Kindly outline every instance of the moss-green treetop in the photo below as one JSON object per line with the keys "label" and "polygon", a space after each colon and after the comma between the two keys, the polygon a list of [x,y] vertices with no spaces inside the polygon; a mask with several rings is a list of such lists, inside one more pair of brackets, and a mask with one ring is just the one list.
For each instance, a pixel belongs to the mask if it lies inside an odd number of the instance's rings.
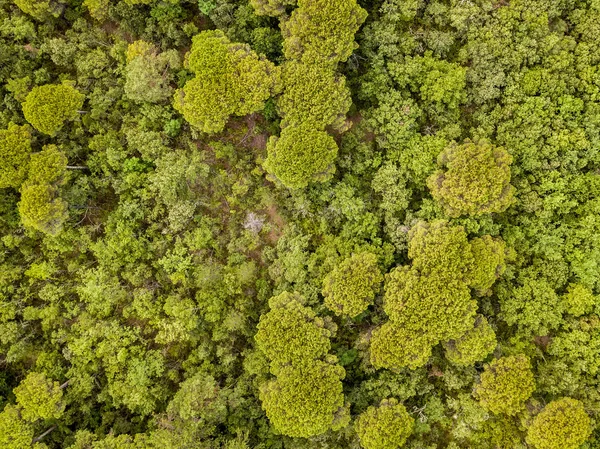
{"label": "moss-green treetop", "polygon": [[451,362],[457,365],[464,366],[470,366],[477,362],[482,360],[494,351],[497,345],[496,334],[484,316],[478,315],[475,320],[475,325],[462,336],[458,339],[450,340],[444,344],[446,358]]}
{"label": "moss-green treetop", "polygon": [[326,132],[315,129],[309,122],[298,126],[290,126],[283,129],[279,138],[274,136],[270,138],[267,147],[267,157],[263,165],[270,175],[287,187],[293,189],[306,187],[310,182],[317,181],[321,182],[330,179],[335,171],[334,163],[338,150],[335,140]]}
{"label": "moss-green treetop", "polygon": [[341,381],[345,375],[344,369],[336,363],[336,357],[332,357],[331,363],[327,361],[314,361],[297,367],[293,366],[283,367],[279,372],[276,379],[262,386],[260,393],[263,407],[270,421],[279,432],[292,437],[309,437],[320,434],[344,424],[347,419],[347,412],[344,406],[343,386]]}
{"label": "moss-green treetop", "polygon": [[0,130],[0,157],[2,160],[0,167],[0,188],[15,187],[19,187],[26,177],[28,172],[28,166],[31,149],[31,137],[27,126],[19,126],[10,122],[7,128]]}
{"label": "moss-green treetop", "polygon": [[566,397],[551,402],[536,416],[528,430],[526,438],[527,443],[536,449],[577,449],[585,442],[592,432],[592,427],[590,418],[586,412],[582,401]]}
{"label": "moss-green treetop", "polygon": [[53,236],[58,235],[62,229],[64,221],[68,218],[67,204],[62,199],[58,197],[56,188],[48,184],[25,184],[21,189],[21,200],[18,205],[20,217],[25,227],[37,230]]}
{"label": "moss-green treetop", "polygon": [[525,403],[535,389],[535,382],[530,361],[525,355],[518,355],[499,358],[486,365],[480,379],[480,383],[475,387],[474,394],[484,408],[496,414],[505,414],[511,416],[515,415],[524,409]]}
{"label": "moss-green treetop", "polygon": [[403,447],[413,430],[414,420],[408,413],[403,404],[399,404],[395,398],[383,399],[378,407],[371,406],[357,418],[355,425],[355,429],[359,438],[361,446],[365,449],[397,449]]}
{"label": "moss-green treetop", "polygon": [[30,91],[22,105],[23,112],[26,119],[30,123],[39,131],[46,134],[53,135],[60,129],[66,120],[71,120],[77,117],[77,111],[81,109],[86,97],[71,85],[67,83],[57,85],[49,84],[35,87]]}
{"label": "moss-green treetop", "polygon": [[347,60],[357,45],[354,41],[355,34],[367,16],[366,11],[359,6],[355,0],[298,0],[298,8],[294,10],[289,20],[281,24],[282,34],[284,38],[284,53],[287,59],[308,60],[319,59],[330,62],[338,62]]}
{"label": "moss-green treetop", "polygon": [[325,321],[320,318],[309,308],[303,305],[304,300],[299,294],[285,292],[273,297],[269,301],[270,311],[262,316],[258,325],[258,330],[255,336],[256,343],[261,350],[271,361],[271,370],[276,375],[282,366],[290,364],[297,365],[310,364],[326,355],[330,348],[330,341],[331,331],[325,327]]}
{"label": "moss-green treetop", "polygon": [[21,418],[19,407],[12,405],[6,405],[4,409],[0,414],[0,446],[4,449],[21,449],[30,448],[34,435],[34,430],[31,424]]}
{"label": "moss-green treetop", "polygon": [[30,168],[27,183],[36,184],[60,184],[65,173],[68,161],[66,155],[55,145],[46,145],[41,152],[33,153],[30,158]]}
{"label": "moss-green treetop", "polygon": [[382,281],[383,277],[378,266],[377,256],[371,253],[360,253],[347,258],[325,277],[322,292],[325,299],[325,305],[336,314],[354,317],[363,312],[372,303]]}
{"label": "moss-green treetop", "polygon": [[277,99],[277,107],[282,118],[281,127],[304,124],[310,122],[315,129],[322,130],[329,126],[337,130],[343,130],[346,126],[346,114],[352,104],[350,92],[345,82],[345,78],[337,74],[331,66],[310,62],[287,61],[283,66],[282,81],[285,88],[283,94]]}
{"label": "moss-green treetop", "polygon": [[194,37],[191,50],[186,56],[186,66],[197,75],[174,94],[174,106],[190,124],[207,133],[215,133],[223,130],[230,116],[234,115],[241,116],[261,110],[264,106],[264,102],[277,91],[279,84],[279,69],[265,58],[254,53],[248,45],[231,43],[222,31],[203,31]]}
{"label": "moss-green treetop", "polygon": [[510,183],[510,165],[513,159],[503,148],[494,146],[484,139],[477,142],[466,140],[462,145],[454,144],[444,150],[438,158],[439,165],[443,167],[431,176],[428,180],[428,186],[433,196],[443,207],[448,216],[455,217],[466,215],[476,216],[488,213],[505,211],[513,201],[514,188]]}
{"label": "moss-green treetop", "polygon": [[59,383],[48,378],[42,373],[30,372],[24,380],[13,390],[18,404],[21,408],[21,415],[23,419],[32,422],[39,420],[54,419],[60,418],[64,412],[65,404],[62,399],[63,395],[63,390],[59,387]]}

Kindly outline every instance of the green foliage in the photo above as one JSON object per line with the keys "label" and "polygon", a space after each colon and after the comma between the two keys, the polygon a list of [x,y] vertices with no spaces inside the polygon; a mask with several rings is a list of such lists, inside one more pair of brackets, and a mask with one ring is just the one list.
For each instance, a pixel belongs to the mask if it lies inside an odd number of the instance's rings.
{"label": "green foliage", "polygon": [[354,425],[362,447],[365,449],[396,449],[404,446],[408,438],[412,433],[414,424],[414,420],[407,412],[405,407],[393,398],[383,399],[378,407],[371,406],[357,418]]}
{"label": "green foliage", "polygon": [[284,91],[277,101],[278,111],[282,118],[282,127],[304,125],[309,126],[316,130],[322,130],[329,126],[334,129],[342,131],[347,127],[346,120],[346,115],[352,103],[349,90],[346,85],[344,78],[334,72],[329,65],[324,65],[307,62],[290,61],[283,64],[282,80]]}
{"label": "green foliage", "polygon": [[21,189],[21,200],[18,207],[22,222],[27,227],[54,236],[58,235],[62,229],[64,221],[68,218],[67,203],[57,196],[56,188],[48,184],[25,184]]}
{"label": "green foliage", "polygon": [[55,145],[46,145],[41,152],[31,154],[29,165],[29,175],[26,183],[37,184],[60,184],[65,175],[67,164],[67,159],[64,153]]}
{"label": "green foliage", "polygon": [[346,259],[324,278],[322,293],[325,299],[325,305],[337,315],[346,315],[350,317],[355,317],[364,311],[372,302],[380,287],[383,277],[379,268],[377,256],[371,253],[359,253]]}
{"label": "green foliage", "polygon": [[3,162],[0,168],[0,188],[15,187],[19,187],[27,175],[29,160],[31,149],[31,137],[27,126],[20,126],[10,123],[7,129],[0,130],[0,156]]}
{"label": "green foliage", "polygon": [[180,60],[179,56],[176,52],[170,51],[159,53],[157,49],[150,44],[143,41],[137,41],[129,45],[127,55],[127,63],[125,71],[125,83],[124,88],[125,94],[129,99],[140,102],[146,101],[153,103],[161,102],[172,96],[172,90],[169,84],[172,80],[171,70],[180,68]]}
{"label": "green foliage", "polygon": [[570,398],[566,397],[551,402],[536,416],[527,431],[527,435],[526,439],[527,443],[536,449],[578,449],[587,439],[591,433],[591,421],[584,408],[583,402]]}
{"label": "green foliage", "polygon": [[484,316],[478,315],[475,320],[474,327],[466,332],[463,336],[455,340],[450,340],[444,344],[446,358],[451,362],[457,365],[466,366],[470,366],[484,359],[493,352],[497,345],[496,334]]}
{"label": "green foliage", "polygon": [[486,141],[471,142],[467,140],[461,145],[452,145],[446,149],[439,155],[438,164],[444,168],[433,174],[428,180],[428,186],[433,196],[443,207],[446,213],[453,218],[463,215],[471,215],[475,216],[488,213],[504,211],[513,201],[514,188],[510,183],[510,165],[513,159],[503,148],[495,147]]}
{"label": "green foliage", "polygon": [[65,408],[65,404],[62,399],[63,392],[58,383],[49,379],[42,373],[30,372],[14,391],[17,402],[21,409],[21,416],[25,421],[34,422],[38,420],[57,419],[61,417]]}
{"label": "green foliage", "polygon": [[527,401],[535,389],[535,382],[534,377],[529,359],[523,355],[508,356],[497,359],[485,365],[480,381],[474,390],[474,394],[485,409],[497,414],[515,415],[523,410]]}
{"label": "green foliage", "polygon": [[273,177],[287,187],[293,189],[303,188],[313,181],[323,182],[329,180],[335,171],[334,161],[337,155],[338,148],[334,139],[324,131],[320,131],[309,124],[305,124],[298,126],[290,126],[283,129],[279,138],[274,136],[269,139],[267,147],[268,154],[263,166]]}
{"label": "green foliage", "polygon": [[231,43],[221,31],[206,31],[194,36],[191,50],[186,56],[186,65],[196,76],[176,92],[173,105],[189,123],[207,133],[215,133],[223,130],[230,116],[235,115],[242,116],[263,109],[265,101],[277,91],[279,84],[279,71],[271,62],[255,54],[248,45]]}
{"label": "green foliage", "polygon": [[597,303],[597,299],[591,290],[583,284],[571,284],[566,292],[562,297],[562,302],[564,305],[564,310],[568,313],[576,317],[586,314],[591,312]]}
{"label": "green foliage", "polygon": [[227,414],[227,402],[221,391],[217,382],[213,377],[205,373],[200,373],[182,382],[179,390],[169,404],[167,411],[171,413],[175,413],[184,420],[207,421],[211,423],[218,423],[223,421]]}
{"label": "green foliage", "polygon": [[250,0],[250,3],[253,7],[257,15],[278,16],[285,14],[285,10],[286,6],[295,4],[297,0]]}
{"label": "green foliage", "polygon": [[284,39],[284,55],[289,59],[309,61],[316,60],[331,63],[346,61],[356,47],[354,36],[360,26],[366,18],[367,14],[365,10],[358,6],[355,0],[298,0],[298,8],[294,10],[289,20],[282,22],[281,26]]}
{"label": "green foliage", "polygon": [[81,109],[85,99],[85,95],[81,93],[70,84],[64,83],[59,85],[49,84],[35,87],[30,91],[22,104],[23,113],[27,121],[32,124],[34,128],[43,133],[51,135],[55,135],[58,130],[60,130],[65,121],[75,119],[78,115],[77,111]]}
{"label": "green foliage", "polygon": [[272,373],[276,375],[286,365],[299,365],[308,364],[325,356],[330,350],[330,339],[332,332],[327,327],[327,323],[322,319],[317,317],[310,308],[303,306],[304,299],[297,293],[284,292],[279,295],[272,297],[269,301],[270,311],[261,317],[255,339],[259,348],[270,360]]}
{"label": "green foliage", "polygon": [[18,407],[8,404],[0,414],[0,446],[6,449],[22,449],[30,447],[34,436],[33,426],[28,422],[21,419],[19,409]]}
{"label": "green foliage", "polygon": [[280,369],[276,379],[261,386],[260,395],[267,416],[275,428],[283,434],[294,437],[308,437],[321,434],[330,429],[336,430],[345,426],[349,420],[348,412],[344,407],[344,398],[342,390],[342,380],[345,374],[344,369],[336,363],[335,357],[332,362],[324,361],[315,361],[297,366],[286,366]]}
{"label": "green foliage", "polygon": [[406,366],[414,369],[425,364],[431,353],[431,347],[443,341],[459,339],[474,326],[477,303],[471,295],[469,286],[479,290],[489,287],[501,273],[504,260],[503,251],[496,251],[499,244],[490,238],[475,239],[470,243],[463,228],[459,226],[450,226],[448,222],[439,220],[428,224],[420,221],[410,232],[408,253],[413,265],[397,267],[387,275],[385,285],[384,309],[390,321],[373,333],[371,343],[371,361],[375,367],[398,368]]}

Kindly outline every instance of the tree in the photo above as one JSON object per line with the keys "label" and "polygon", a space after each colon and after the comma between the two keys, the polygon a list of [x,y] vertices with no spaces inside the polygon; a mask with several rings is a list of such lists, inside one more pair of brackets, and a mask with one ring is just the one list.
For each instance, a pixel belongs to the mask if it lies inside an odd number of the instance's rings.
{"label": "tree", "polygon": [[296,0],[250,0],[250,3],[253,7],[257,15],[263,15],[276,17],[285,14],[285,10],[286,6],[293,5],[296,3]]}
{"label": "tree", "polygon": [[186,56],[186,65],[196,76],[176,92],[173,105],[189,123],[207,133],[214,133],[222,131],[230,116],[235,115],[241,116],[264,109],[266,99],[277,93],[279,86],[279,69],[269,61],[253,52],[247,44],[232,44],[220,30],[215,31],[204,31],[193,38],[192,48]]}
{"label": "tree", "polygon": [[65,404],[62,399],[63,395],[63,391],[60,387],[58,382],[49,379],[42,373],[30,372],[24,380],[14,390],[17,403],[21,408],[21,414],[22,418],[30,422],[34,422],[38,420],[56,419],[61,417],[65,408]]}
{"label": "tree", "polygon": [[39,131],[46,134],[53,135],[60,129],[66,120],[73,120],[78,116],[77,111],[81,109],[86,96],[82,94],[70,84],[65,82],[65,83],[57,85],[50,84],[34,87],[26,97],[22,107],[25,118],[35,128]]}
{"label": "tree", "polygon": [[474,394],[484,408],[496,414],[504,414],[513,416],[523,410],[527,401],[535,389],[535,382],[534,377],[529,359],[523,355],[502,357],[493,361],[485,366],[478,385],[474,388]]}
{"label": "tree", "polygon": [[285,366],[291,364],[295,366],[299,365],[310,364],[326,355],[330,349],[330,343],[329,339],[333,332],[327,328],[327,323],[316,315],[310,308],[303,306],[304,298],[296,293],[284,292],[269,299],[270,312],[261,316],[255,337],[258,348],[271,360],[271,372],[276,375]]}
{"label": "tree", "polygon": [[27,183],[36,184],[60,184],[67,168],[67,159],[64,153],[55,145],[46,145],[42,151],[31,155],[29,165],[29,173]]}
{"label": "tree", "polygon": [[277,107],[282,119],[281,126],[284,128],[290,126],[309,125],[316,130],[323,130],[329,126],[336,130],[343,131],[347,127],[346,120],[346,115],[352,103],[350,92],[345,83],[345,79],[341,76],[336,74],[331,66],[308,62],[288,61],[283,65],[282,80],[284,91],[277,101]]}
{"label": "tree", "polygon": [[287,59],[292,59],[308,61],[318,60],[330,63],[334,63],[346,61],[357,46],[353,37],[367,16],[366,11],[356,4],[356,0],[298,0],[298,8],[294,10],[289,20],[282,22],[281,26],[284,39],[284,53]]}
{"label": "tree", "polygon": [[309,122],[298,126],[290,126],[283,129],[280,137],[270,137],[267,147],[267,157],[263,164],[266,171],[274,178],[287,187],[294,189],[306,187],[310,182],[317,181],[322,182],[330,179],[335,171],[334,161],[337,155],[338,148],[334,139],[325,132],[314,128]]}
{"label": "tree", "polygon": [[591,312],[598,301],[592,291],[587,287],[581,284],[570,284],[566,293],[561,298],[566,312],[577,317]]}
{"label": "tree", "polygon": [[28,167],[31,150],[31,137],[27,126],[19,126],[9,122],[7,129],[0,130],[0,156],[2,160],[0,167],[0,188],[15,187],[19,187],[26,177],[28,172]]}
{"label": "tree", "polygon": [[378,266],[377,256],[371,253],[360,253],[347,258],[324,278],[322,294],[325,298],[325,305],[337,315],[346,315],[350,317],[355,317],[364,311],[372,302],[380,287],[383,277]]}
{"label": "tree", "polygon": [[383,399],[378,407],[371,406],[357,418],[354,425],[362,447],[365,449],[397,449],[403,446],[408,438],[412,433],[414,423],[414,419],[410,416],[403,405],[393,398]]}
{"label": "tree", "polygon": [[0,446],[4,449],[22,449],[31,447],[34,434],[33,426],[28,422],[21,418],[19,408],[13,405],[6,405],[0,416]]}
{"label": "tree", "polygon": [[344,369],[338,365],[334,356],[330,361],[314,361],[297,366],[285,366],[278,371],[276,379],[261,386],[260,397],[264,409],[270,421],[279,432],[292,437],[309,437],[321,434],[331,429],[339,429],[348,423],[349,418],[348,411],[344,407],[344,400],[342,380],[345,375]]}
{"label": "tree", "polygon": [[536,416],[527,431],[526,442],[536,449],[577,449],[586,441],[591,434],[592,430],[591,420],[585,410],[582,402],[578,400],[566,397],[551,402]]}
{"label": "tree", "polygon": [[425,364],[431,353],[431,347],[443,341],[460,339],[474,326],[477,303],[471,296],[470,288],[488,289],[502,271],[504,256],[502,244],[490,238],[475,239],[470,243],[462,226],[450,226],[447,221],[439,220],[430,223],[418,222],[409,233],[408,255],[413,265],[396,267],[385,278],[384,309],[390,321],[372,333],[371,340],[370,358],[374,366],[397,369],[407,366],[413,369]]}
{"label": "tree", "polygon": [[125,95],[130,99],[139,102],[147,102],[156,103],[164,101],[172,95],[172,88],[168,85],[172,79],[171,70],[180,68],[181,61],[177,51],[167,51],[160,54],[156,47],[144,41],[136,41],[129,45],[127,53],[127,63],[125,71],[125,86],[124,84]]}
{"label": "tree", "polygon": [[168,406],[167,411],[178,415],[185,420],[200,420],[207,421],[211,423],[218,423],[224,420],[227,415],[227,402],[216,380],[211,375],[201,372],[180,383],[179,389]]}
{"label": "tree", "polygon": [[448,216],[455,217],[466,215],[476,216],[494,212],[501,212],[507,209],[513,201],[514,188],[510,183],[510,165],[513,159],[503,148],[494,146],[487,141],[483,140],[473,142],[466,140],[462,145],[452,144],[439,155],[438,164],[444,168],[433,174],[428,180],[428,186],[433,196],[443,207]]}
{"label": "tree", "polygon": [[57,196],[56,188],[48,184],[25,184],[21,189],[21,200],[18,206],[22,222],[25,226],[45,233],[54,236],[58,235],[62,229],[63,223],[68,218],[67,203]]}
{"label": "tree", "polygon": [[454,340],[450,340],[444,344],[446,358],[451,362],[457,365],[464,366],[470,366],[477,362],[482,360],[495,350],[497,345],[496,334],[484,316],[478,315],[475,320],[475,324],[473,328],[468,330],[462,337]]}

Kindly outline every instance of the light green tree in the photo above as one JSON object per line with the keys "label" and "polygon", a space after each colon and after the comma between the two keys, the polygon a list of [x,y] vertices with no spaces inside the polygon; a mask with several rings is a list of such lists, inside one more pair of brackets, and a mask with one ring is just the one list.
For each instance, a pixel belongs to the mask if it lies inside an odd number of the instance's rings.
{"label": "light green tree", "polygon": [[355,0],[298,0],[298,8],[294,10],[289,20],[283,22],[281,26],[284,39],[284,53],[286,58],[307,61],[318,59],[322,61],[335,63],[347,60],[357,45],[354,41],[354,36],[367,16],[366,11],[359,6]]}
{"label": "light green tree", "polygon": [[383,399],[378,407],[371,406],[356,419],[354,426],[360,441],[361,446],[365,449],[397,449],[403,447],[413,430],[414,420],[408,413],[403,405],[393,398]]}
{"label": "light green tree", "polygon": [[68,218],[67,204],[57,194],[56,188],[48,184],[25,184],[21,189],[21,200],[18,206],[20,216],[25,227],[31,228],[45,233],[54,236],[58,235],[62,229],[64,221]]}
{"label": "light green tree", "polygon": [[524,409],[527,400],[535,390],[535,379],[529,359],[523,355],[517,356],[508,356],[497,359],[486,365],[480,379],[480,383],[474,388],[474,394],[484,408],[496,414],[505,414],[512,417]]}
{"label": "light green tree", "polygon": [[297,0],[250,0],[250,3],[253,7],[257,15],[263,15],[276,17],[285,14],[286,6],[290,6],[295,4]]}
{"label": "light green tree", "polygon": [[167,412],[176,414],[185,420],[200,420],[219,423],[227,417],[227,401],[225,396],[221,392],[220,386],[212,376],[205,373],[201,372],[180,383],[179,390],[168,405]]}
{"label": "light green tree", "polygon": [[10,123],[7,128],[0,130],[0,156],[2,160],[0,167],[0,188],[15,187],[19,187],[26,177],[28,172],[28,167],[31,150],[31,137],[27,126],[20,126]]}
{"label": "light green tree", "polygon": [[591,434],[592,430],[591,420],[585,410],[582,401],[566,397],[551,402],[534,418],[532,423],[527,432],[526,440],[529,445],[536,449],[577,449],[586,441]]}
{"label": "light green tree", "polygon": [[288,188],[296,189],[306,187],[310,182],[317,181],[322,182],[330,179],[335,171],[334,163],[338,150],[335,140],[325,132],[314,128],[309,122],[298,126],[290,126],[283,129],[279,138],[274,136],[270,138],[267,147],[267,157],[263,164],[264,169],[275,179],[279,181]]}
{"label": "light green tree", "polygon": [[343,131],[347,128],[346,115],[352,103],[350,92],[345,83],[345,78],[337,74],[331,65],[308,62],[288,61],[283,65],[282,80],[284,91],[277,101],[277,108],[282,118],[281,127],[307,124],[316,130],[323,130],[328,126],[339,131]]}
{"label": "light green tree", "polygon": [[64,411],[66,405],[63,400],[63,391],[60,387],[58,382],[49,379],[42,373],[30,372],[24,380],[13,390],[16,397],[17,404],[21,407],[21,415],[23,419],[32,422],[39,420],[54,419],[60,418]]}
{"label": "light green tree", "polygon": [[265,58],[254,53],[248,45],[231,43],[221,31],[204,31],[193,38],[192,48],[186,56],[186,65],[196,76],[175,93],[173,107],[180,112],[189,123],[207,133],[215,133],[223,130],[230,116],[234,115],[239,116],[262,110],[267,99],[277,93],[280,82],[279,69]]}
{"label": "light green tree", "polygon": [[324,357],[330,349],[330,338],[332,334],[325,321],[317,316],[310,308],[303,306],[304,298],[296,293],[284,292],[269,299],[270,311],[261,316],[255,337],[258,348],[271,360],[271,370],[276,376],[282,367],[291,364],[295,366],[309,364]]}
{"label": "light green tree", "polygon": [[325,305],[337,315],[345,315],[354,317],[363,312],[372,302],[380,287],[383,277],[379,268],[376,254],[364,252],[348,257],[324,278],[322,293],[325,299]]}
{"label": "light green tree", "polygon": [[21,418],[19,408],[13,405],[6,405],[4,409],[0,414],[0,446],[4,449],[21,449],[30,448],[33,440],[34,434],[33,426],[28,422]]}
{"label": "light green tree", "polygon": [[448,216],[455,217],[466,215],[476,216],[494,212],[501,212],[507,209],[513,201],[514,188],[510,183],[511,176],[510,167],[513,158],[503,148],[494,146],[485,140],[474,142],[467,140],[461,145],[454,144],[445,149],[438,157],[438,164],[443,167],[431,176],[428,180],[428,186],[433,196],[443,207]]}
{"label": "light green tree", "polygon": [[342,380],[345,375],[344,369],[338,365],[335,356],[328,361],[314,361],[297,366],[286,366],[280,369],[275,380],[262,385],[260,392],[263,407],[270,421],[279,432],[292,437],[309,437],[321,434],[331,429],[336,430],[346,425],[349,420],[348,410],[344,406],[344,400]]}
{"label": "light green tree", "polygon": [[50,84],[34,87],[28,94],[22,104],[23,113],[27,121],[32,124],[34,128],[43,133],[53,135],[61,128],[65,121],[74,119],[78,116],[77,111],[81,109],[86,97],[70,84],[66,82],[58,85]]}
{"label": "light green tree", "polygon": [[496,334],[484,316],[478,315],[475,320],[475,324],[473,328],[468,330],[464,335],[459,338],[444,343],[445,353],[447,359],[454,364],[464,366],[470,366],[477,362],[482,360],[494,351],[497,345]]}
{"label": "light green tree", "polygon": [[41,152],[31,154],[29,165],[29,173],[27,183],[32,184],[61,184],[67,169],[67,156],[55,145],[45,145]]}

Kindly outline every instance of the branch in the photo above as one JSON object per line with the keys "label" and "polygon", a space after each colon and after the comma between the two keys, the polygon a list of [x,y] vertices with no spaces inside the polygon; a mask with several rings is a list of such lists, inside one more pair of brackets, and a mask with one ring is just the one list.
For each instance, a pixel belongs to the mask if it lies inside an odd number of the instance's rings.
{"label": "branch", "polygon": [[47,430],[43,433],[37,437],[34,438],[32,442],[32,444],[38,442],[54,430],[55,430],[56,426],[53,426]]}
{"label": "branch", "polygon": [[76,170],[88,170],[88,167],[86,166],[71,166],[67,165],[66,167],[67,169]]}

